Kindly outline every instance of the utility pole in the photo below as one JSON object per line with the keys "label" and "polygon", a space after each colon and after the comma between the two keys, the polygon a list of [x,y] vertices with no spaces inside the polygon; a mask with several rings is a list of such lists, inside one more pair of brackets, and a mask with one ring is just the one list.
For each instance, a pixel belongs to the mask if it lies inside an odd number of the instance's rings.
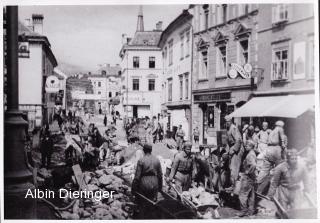
{"label": "utility pole", "polygon": [[7,66],[7,111],[5,112],[4,127],[5,125],[4,134],[4,219],[36,219],[36,199],[30,198],[24,198],[29,189],[33,190],[36,187],[31,183],[33,178],[32,173],[28,168],[27,163],[27,159],[25,155],[25,146],[26,130],[28,123],[22,118],[22,113],[19,109],[19,96],[18,91],[19,87],[18,52],[18,6],[7,6],[6,11],[7,48],[6,68]]}

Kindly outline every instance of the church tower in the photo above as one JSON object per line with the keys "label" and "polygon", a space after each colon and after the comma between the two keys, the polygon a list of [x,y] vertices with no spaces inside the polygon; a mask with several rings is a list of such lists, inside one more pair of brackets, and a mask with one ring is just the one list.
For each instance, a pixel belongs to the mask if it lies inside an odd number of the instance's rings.
{"label": "church tower", "polygon": [[139,10],[137,23],[137,27],[136,31],[138,32],[142,32],[144,31],[144,27],[143,16],[142,6],[139,6]]}

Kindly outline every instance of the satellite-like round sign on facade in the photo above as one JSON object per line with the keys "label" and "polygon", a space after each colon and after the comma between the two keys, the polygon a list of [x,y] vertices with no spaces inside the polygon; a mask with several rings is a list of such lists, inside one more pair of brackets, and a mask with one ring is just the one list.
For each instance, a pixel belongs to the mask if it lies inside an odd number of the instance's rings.
{"label": "satellite-like round sign on facade", "polygon": [[230,69],[229,72],[229,77],[233,79],[235,79],[237,77],[238,73],[235,69]]}
{"label": "satellite-like round sign on facade", "polygon": [[245,72],[250,73],[252,71],[252,67],[251,64],[245,64],[243,68],[244,68]]}

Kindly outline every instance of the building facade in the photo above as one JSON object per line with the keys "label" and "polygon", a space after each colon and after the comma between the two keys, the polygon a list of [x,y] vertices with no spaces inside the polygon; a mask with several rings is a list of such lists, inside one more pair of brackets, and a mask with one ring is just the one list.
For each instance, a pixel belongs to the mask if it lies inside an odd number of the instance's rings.
{"label": "building facade", "polygon": [[160,39],[159,46],[162,50],[163,62],[162,98],[162,113],[166,124],[165,129],[174,132],[175,132],[179,125],[182,125],[182,129],[184,130],[186,139],[190,139],[191,133],[191,106],[192,58],[192,43],[193,39],[192,26],[192,15],[185,9],[175,20],[171,22],[167,28],[163,32]]}
{"label": "building facade", "polygon": [[100,68],[100,72],[106,75],[107,79],[106,82],[107,100],[108,102],[107,111],[110,114],[113,108],[116,111],[123,111],[123,106],[120,99],[121,95],[121,68],[119,64],[114,65],[116,66],[111,66],[110,64],[106,64]]}
{"label": "building facade", "polygon": [[[257,4],[216,4],[206,5],[191,5],[189,10],[193,13],[193,25],[194,33],[192,97],[193,97],[192,112],[192,128],[198,127],[200,131],[200,143],[213,144],[217,144],[217,131],[225,129],[225,116],[231,113],[246,102],[249,98],[252,92],[260,85],[262,80],[258,65],[258,14],[259,12]],[[234,120],[239,123],[241,120]]]}
{"label": "building facade", "polygon": [[137,28],[133,38],[128,38],[123,34],[123,45],[119,55],[121,59],[121,77],[122,85],[121,90],[123,109],[124,114],[129,117],[141,117],[150,116],[148,117],[157,116],[161,113],[161,91],[162,69],[162,57],[161,50],[158,46],[161,33],[161,22],[157,24],[156,29],[151,31],[145,31],[144,28],[142,9],[141,6],[138,17]]}
{"label": "building facade", "polygon": [[88,79],[91,81],[93,88],[93,94],[96,96],[94,96],[96,99],[94,104],[95,104],[94,108],[97,113],[100,109],[105,113],[108,107],[107,92],[107,76],[103,73],[99,74],[94,74],[88,75]]}
{"label": "building facade", "polygon": [[54,113],[56,93],[45,93],[46,78],[54,74],[54,69],[57,65],[56,59],[51,49],[50,43],[46,36],[44,36],[42,32],[43,28],[43,15],[32,14],[32,23],[29,19],[25,24],[19,21],[18,33],[19,31],[19,79],[19,96],[19,106],[21,110],[27,112],[30,126],[30,128],[41,127],[44,123],[51,122]]}
{"label": "building facade", "polygon": [[[302,109],[309,109],[304,106],[314,106],[314,79],[315,75],[314,68],[314,53],[315,49],[314,32],[315,28],[314,11],[314,4],[263,4],[259,6],[258,57],[259,65],[264,71],[264,81],[255,93],[255,97],[262,97],[266,98],[270,96],[277,98],[279,102],[282,96],[288,113]],[[293,147],[300,149],[312,142],[314,143],[315,136],[314,129],[314,111],[312,112],[305,112],[300,114],[295,118],[281,118],[286,122],[285,131],[288,136],[289,147]],[[292,108],[291,104],[297,105]]]}

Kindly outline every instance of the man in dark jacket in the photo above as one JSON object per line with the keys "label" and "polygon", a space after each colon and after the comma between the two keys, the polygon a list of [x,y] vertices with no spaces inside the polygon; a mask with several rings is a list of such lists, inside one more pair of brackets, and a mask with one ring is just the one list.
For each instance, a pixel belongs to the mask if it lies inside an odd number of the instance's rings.
{"label": "man in dark jacket", "polygon": [[45,131],[45,133],[42,139],[41,144],[40,150],[41,152],[42,163],[42,167],[50,168],[51,160],[51,156],[53,152],[53,147],[54,145],[52,137],[50,133],[50,131]]}
{"label": "man in dark jacket", "polygon": [[[163,179],[161,165],[159,159],[151,154],[152,150],[152,145],[148,144],[144,144],[143,148],[144,156],[138,160],[134,179],[132,185],[132,191],[134,195],[136,191],[152,201],[156,201],[157,199],[158,192],[162,191]],[[146,219],[155,218],[154,214],[157,212],[152,207],[145,202],[138,196],[137,201],[141,210],[140,211],[141,217]]]}

